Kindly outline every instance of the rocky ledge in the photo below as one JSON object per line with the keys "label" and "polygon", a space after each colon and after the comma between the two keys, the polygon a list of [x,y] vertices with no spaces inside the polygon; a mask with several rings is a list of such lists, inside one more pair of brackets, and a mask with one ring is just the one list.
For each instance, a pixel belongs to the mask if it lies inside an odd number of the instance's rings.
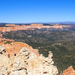
{"label": "rocky ledge", "polygon": [[29,50],[25,47],[24,46],[16,56],[11,56],[13,57],[9,58],[5,55],[5,47],[4,46],[0,46],[0,61],[1,59],[0,64],[0,75],[57,75],[58,74],[58,70],[56,66],[53,65],[54,63],[52,59],[53,54],[51,53],[53,52],[49,52],[49,53],[48,57],[45,57],[41,54],[40,53],[38,57],[34,52],[33,52]]}

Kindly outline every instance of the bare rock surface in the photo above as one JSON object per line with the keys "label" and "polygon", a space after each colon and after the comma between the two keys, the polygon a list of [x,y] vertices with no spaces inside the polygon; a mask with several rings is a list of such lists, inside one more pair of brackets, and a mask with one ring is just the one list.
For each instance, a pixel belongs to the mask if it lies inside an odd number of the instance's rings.
{"label": "bare rock surface", "polygon": [[4,54],[5,53],[4,49],[5,51],[5,47],[4,46],[0,46],[0,54]]}
{"label": "bare rock surface", "polygon": [[8,72],[6,67],[3,67],[0,72],[0,75],[8,75]]}
{"label": "bare rock surface", "polygon": [[9,58],[3,54],[0,54],[0,60],[3,60],[1,61],[0,62],[0,75],[57,75],[58,71],[57,67],[53,65],[54,63],[52,59],[53,54],[51,52],[50,51],[48,57],[44,57],[42,54],[38,56],[34,53],[27,49],[28,48],[23,47],[17,55],[10,58]]}
{"label": "bare rock surface", "polygon": [[75,75],[75,69],[74,71],[72,66],[70,66],[70,67],[62,72],[64,73],[60,75]]}

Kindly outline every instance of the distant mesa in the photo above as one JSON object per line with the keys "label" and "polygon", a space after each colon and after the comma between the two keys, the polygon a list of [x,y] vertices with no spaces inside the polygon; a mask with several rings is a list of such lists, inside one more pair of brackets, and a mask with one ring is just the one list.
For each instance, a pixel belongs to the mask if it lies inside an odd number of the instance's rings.
{"label": "distant mesa", "polygon": [[30,29],[34,30],[35,28],[39,29],[46,28],[53,28],[57,29],[58,28],[63,29],[65,27],[72,27],[68,25],[60,25],[56,24],[51,26],[46,25],[48,26],[44,26],[43,24],[36,24],[24,25],[20,25],[10,24],[6,24],[5,27],[0,27],[0,31],[3,32],[7,32],[20,30],[30,30],[28,29],[32,30]]}

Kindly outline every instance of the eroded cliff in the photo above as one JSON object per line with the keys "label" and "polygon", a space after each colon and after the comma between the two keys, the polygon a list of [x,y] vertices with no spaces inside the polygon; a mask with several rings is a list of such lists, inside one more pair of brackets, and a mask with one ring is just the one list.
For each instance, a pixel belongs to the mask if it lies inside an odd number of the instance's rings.
{"label": "eroded cliff", "polygon": [[[50,52],[49,53],[48,57],[44,57],[41,53],[38,57],[36,54],[36,53],[28,49],[28,46],[24,47],[15,55],[10,58],[9,58],[5,55],[6,51],[5,52],[6,48],[7,47],[1,46],[0,47],[0,60],[3,60],[1,61],[0,62],[0,75],[57,75],[58,71],[56,66],[53,65],[54,63],[52,59],[53,54]],[[10,46],[9,47],[10,49]]]}
{"label": "eroded cliff", "polygon": [[68,25],[55,25],[49,26],[45,26],[42,24],[36,24],[26,25],[28,26],[24,25],[16,25],[12,24],[8,24],[6,25],[4,26],[6,27],[0,27],[0,31],[3,32],[7,32],[20,30],[34,30],[35,28],[39,29],[46,28],[53,28],[57,29],[58,28],[63,29],[65,27],[72,27]]}

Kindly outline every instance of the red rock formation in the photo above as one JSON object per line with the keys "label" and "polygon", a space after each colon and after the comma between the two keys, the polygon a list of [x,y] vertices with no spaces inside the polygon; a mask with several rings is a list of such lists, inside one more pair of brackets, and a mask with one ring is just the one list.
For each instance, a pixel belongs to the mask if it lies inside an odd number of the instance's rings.
{"label": "red rock formation", "polygon": [[29,25],[25,26],[27,25],[23,25],[19,26],[21,25],[8,24],[6,26],[8,27],[0,27],[0,31],[3,32],[7,32],[20,30],[25,30],[39,28],[37,29],[46,28],[58,28],[63,29],[63,27],[71,27],[68,25],[57,25],[49,26],[45,26],[42,24],[33,24]]}
{"label": "red rock formation", "polygon": [[23,47],[25,47],[30,51],[34,53],[38,56],[39,56],[38,50],[37,49],[33,49],[32,47],[25,43],[19,42],[13,42],[10,44],[4,44],[5,48],[5,53],[6,51],[5,55],[10,58],[13,56],[18,54]]}
{"label": "red rock formation", "polygon": [[62,72],[64,73],[60,75],[75,75],[75,69],[74,71],[72,66],[71,66],[66,70]]}

